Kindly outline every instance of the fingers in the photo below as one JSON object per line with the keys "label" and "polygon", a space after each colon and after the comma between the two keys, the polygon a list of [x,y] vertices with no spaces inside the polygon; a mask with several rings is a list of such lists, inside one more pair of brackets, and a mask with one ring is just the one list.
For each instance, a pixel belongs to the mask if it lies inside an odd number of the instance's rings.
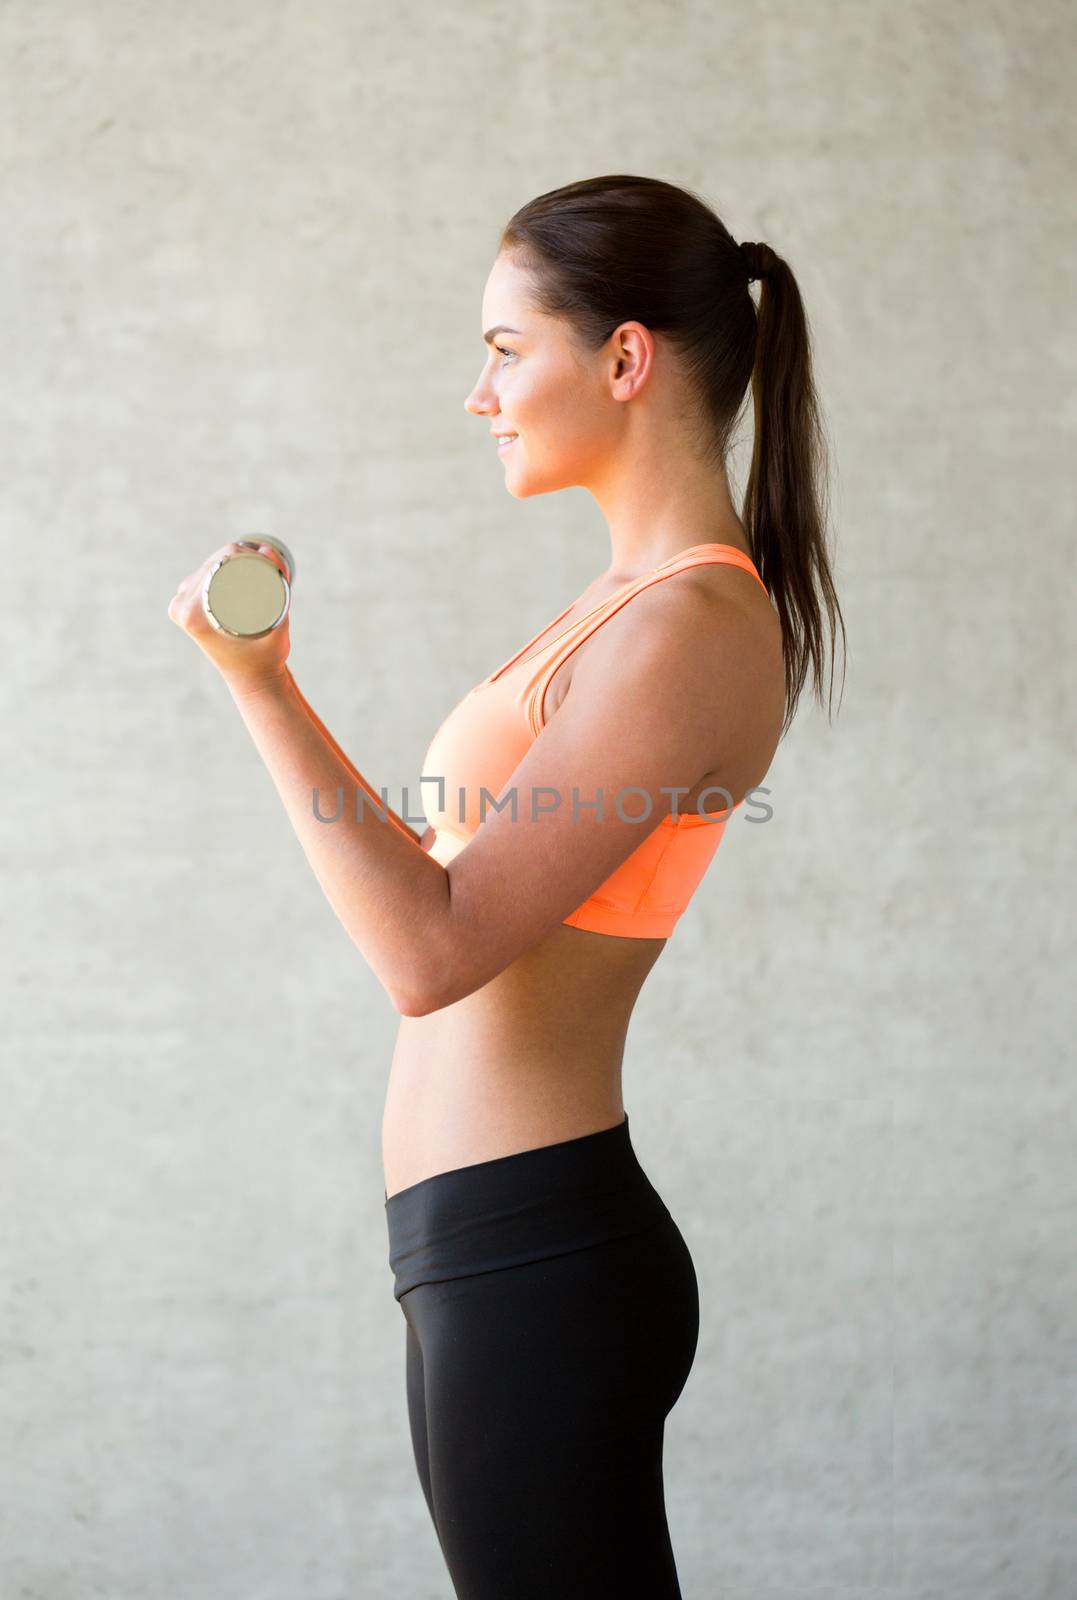
{"label": "fingers", "polygon": [[285,571],[285,564],[280,552],[272,545],[264,542],[257,545],[259,552],[268,557],[283,575]]}
{"label": "fingers", "polygon": [[167,614],[171,620],[179,622],[179,615],[173,615],[174,608],[179,608],[201,589],[210,570],[225,557],[246,550],[255,550],[267,556],[283,571],[283,565],[279,552],[271,545],[253,540],[233,540],[217,549],[194,571],[181,580],[169,604]]}

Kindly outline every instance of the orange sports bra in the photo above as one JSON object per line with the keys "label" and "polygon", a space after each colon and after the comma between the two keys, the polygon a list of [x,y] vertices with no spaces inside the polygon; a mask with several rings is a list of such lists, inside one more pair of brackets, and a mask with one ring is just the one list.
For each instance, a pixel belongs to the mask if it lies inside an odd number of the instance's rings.
{"label": "orange sports bra", "polygon": [[[644,588],[690,566],[710,562],[736,564],[752,574],[768,593],[751,559],[736,546],[712,543],[692,546],[639,578],[631,581],[542,646],[513,676],[510,670],[542,636],[572,610],[572,604],[490,676],[470,690],[440,725],[424,757],[422,779],[436,789],[437,802],[429,800],[429,788],[423,787],[423,810],[436,832],[428,853],[444,866],[466,846],[480,824],[480,795],[486,789],[486,815],[544,725],[544,700],[548,685],[561,664],[611,615]],[[564,919],[566,925],[618,936],[668,938],[692,896],[716,850],[731,812],[708,818],[691,809],[676,816],[669,813],[581,906]]]}

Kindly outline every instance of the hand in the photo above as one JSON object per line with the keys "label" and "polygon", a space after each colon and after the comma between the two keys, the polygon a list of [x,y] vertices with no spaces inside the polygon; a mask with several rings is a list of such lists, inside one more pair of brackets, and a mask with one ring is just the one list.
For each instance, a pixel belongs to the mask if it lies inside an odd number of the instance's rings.
{"label": "hand", "polygon": [[[216,549],[194,572],[181,581],[168,607],[168,617],[190,636],[226,679],[232,688],[255,689],[283,679],[287,673],[287,660],[290,648],[290,611],[279,626],[259,638],[237,638],[214,627],[205,614],[202,603],[202,589],[210,569],[225,555],[246,547],[237,540]],[[283,571],[283,562],[273,546],[262,543],[256,548]]]}

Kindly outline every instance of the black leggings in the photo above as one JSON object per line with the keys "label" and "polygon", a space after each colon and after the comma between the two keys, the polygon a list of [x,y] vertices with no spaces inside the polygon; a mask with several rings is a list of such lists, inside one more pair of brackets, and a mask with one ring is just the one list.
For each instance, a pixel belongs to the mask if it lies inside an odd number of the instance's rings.
{"label": "black leggings", "polygon": [[681,1600],[665,1510],[662,1465],[665,1419],[682,1392],[694,1360],[699,1330],[698,1285],[688,1246],[631,1148],[627,1115],[622,1123],[596,1133],[439,1173],[385,1200],[394,1291],[406,1321],[406,1389],[411,1436],[420,1482],[458,1600]]}

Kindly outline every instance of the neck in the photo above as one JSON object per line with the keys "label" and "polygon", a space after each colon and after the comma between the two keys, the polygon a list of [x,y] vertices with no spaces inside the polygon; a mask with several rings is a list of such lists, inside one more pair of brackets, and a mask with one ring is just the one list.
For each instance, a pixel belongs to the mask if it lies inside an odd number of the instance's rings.
{"label": "neck", "polygon": [[649,449],[626,440],[624,450],[587,484],[608,524],[611,553],[607,576],[614,582],[629,581],[692,546],[707,543],[725,543],[750,554],[747,537],[732,500],[725,471],[700,461],[682,443],[673,448],[660,449],[657,442]]}

